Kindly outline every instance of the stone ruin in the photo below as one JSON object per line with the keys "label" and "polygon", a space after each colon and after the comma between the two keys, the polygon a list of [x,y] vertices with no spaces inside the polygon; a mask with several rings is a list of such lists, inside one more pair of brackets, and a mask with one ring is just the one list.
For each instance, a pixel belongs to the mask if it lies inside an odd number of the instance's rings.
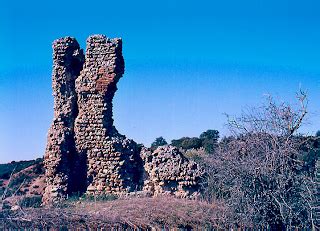
{"label": "stone ruin", "polygon": [[196,163],[187,159],[176,147],[168,145],[161,146],[152,152],[150,148],[142,148],[141,154],[144,164],[144,183],[143,190],[149,192],[154,195],[159,195],[166,194],[173,195],[184,198],[189,197],[193,198],[199,196],[199,181],[203,174]]}
{"label": "stone ruin", "polygon": [[139,147],[133,140],[128,139],[117,131],[113,124],[112,111],[112,100],[117,89],[117,83],[124,73],[124,60],[122,54],[122,39],[110,39],[102,35],[94,35],[87,38],[86,52],[85,56],[76,39],[67,37],[56,40],[53,44],[53,61],[52,84],[54,100],[54,118],[48,133],[46,152],[44,158],[46,173],[46,186],[43,198],[43,203],[48,204],[60,201],[75,193],[82,193],[98,195],[105,194],[119,194],[142,190],[149,192],[154,195],[166,193],[184,197],[193,196],[198,193],[199,183],[202,173],[196,163],[188,161],[177,149],[170,146],[159,147],[153,153],[148,149]]}

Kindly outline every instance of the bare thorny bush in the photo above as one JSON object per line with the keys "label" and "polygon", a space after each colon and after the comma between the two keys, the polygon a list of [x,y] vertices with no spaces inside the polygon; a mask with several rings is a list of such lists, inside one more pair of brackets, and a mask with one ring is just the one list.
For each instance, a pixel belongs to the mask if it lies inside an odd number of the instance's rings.
{"label": "bare thorny bush", "polygon": [[232,212],[231,222],[244,225],[272,225],[281,228],[285,227],[289,229],[294,226],[307,227],[315,229],[315,221],[313,208],[315,201],[316,186],[314,182],[313,174],[304,170],[304,162],[301,157],[301,149],[308,143],[312,142],[306,137],[299,135],[298,131],[305,119],[307,112],[307,101],[306,94],[302,91],[296,95],[300,106],[296,109],[285,103],[278,104],[270,97],[263,107],[250,110],[238,118],[228,117],[228,126],[233,135],[221,141],[219,146],[213,155],[209,155],[205,161],[207,167],[208,177],[207,184],[205,188],[205,198],[209,200],[223,199]]}

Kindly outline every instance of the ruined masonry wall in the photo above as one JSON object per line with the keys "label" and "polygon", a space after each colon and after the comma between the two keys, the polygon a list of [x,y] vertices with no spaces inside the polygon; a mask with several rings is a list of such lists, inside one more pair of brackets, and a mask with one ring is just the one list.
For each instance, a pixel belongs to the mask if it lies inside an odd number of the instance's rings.
{"label": "ruined masonry wall", "polygon": [[142,166],[137,145],[134,141],[126,139],[125,136],[119,134],[113,125],[112,112],[112,100],[117,89],[117,83],[124,73],[124,61],[122,55],[122,41],[119,39],[109,39],[104,36],[101,35],[97,36],[92,36],[87,39],[86,62],[85,60],[84,68],[76,82],[76,90],[78,97],[78,101],[79,113],[75,123],[75,136],[77,152],[82,156],[88,158],[87,165],[88,193],[94,193],[98,194],[109,193],[129,192],[137,189],[139,184]]}
{"label": "ruined masonry wall", "polygon": [[48,133],[48,138],[44,162],[46,173],[46,187],[42,203],[47,204],[58,202],[75,193],[100,194],[114,193],[112,194],[126,193],[142,189],[154,195],[161,194],[171,194],[183,197],[193,197],[197,194],[199,187],[199,180],[202,173],[199,168],[194,162],[189,162],[176,148],[169,146],[160,147],[152,153],[149,149],[142,149],[132,140],[128,139],[117,131],[113,124],[112,101],[117,88],[117,84],[124,72],[124,60],[122,54],[122,39],[110,39],[102,35],[94,35],[87,38],[86,53],[85,57],[75,38],[67,37],[56,40],[53,44],[53,61],[52,84],[54,100],[54,118]]}
{"label": "ruined masonry wall", "polygon": [[142,148],[141,154],[144,164],[145,173],[144,178],[144,185],[143,190],[149,192],[153,195],[168,194],[183,198],[197,198],[200,194],[200,183],[204,174],[203,169],[200,168],[198,164],[193,161],[189,161],[177,148],[170,145],[164,145],[166,146],[161,146],[152,152],[150,148]]}
{"label": "ruined masonry wall", "polygon": [[79,74],[82,68],[84,59],[83,53],[75,39],[70,37],[68,37],[57,40],[53,43],[53,61],[52,84],[54,100],[54,118],[51,126],[48,132],[46,151],[44,158],[44,163],[46,171],[46,182],[47,186],[44,195],[44,202],[47,203],[53,202],[55,199],[64,198],[70,190],[72,178],[72,171],[70,167],[75,153],[74,136],[73,126],[77,113],[77,98],[75,90],[75,80]]}

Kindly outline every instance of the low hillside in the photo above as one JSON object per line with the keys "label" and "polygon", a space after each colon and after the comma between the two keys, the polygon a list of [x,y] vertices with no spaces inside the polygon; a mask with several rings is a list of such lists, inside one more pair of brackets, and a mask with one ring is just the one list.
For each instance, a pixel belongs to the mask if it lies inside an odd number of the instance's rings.
{"label": "low hillside", "polygon": [[[10,207],[19,203],[26,203],[26,201],[31,201],[27,203],[39,204],[43,193],[44,187],[44,171],[42,159],[40,158],[35,160],[14,162],[6,164],[0,164],[0,192],[1,204],[3,208]],[[37,203],[34,202],[37,201]]]}
{"label": "low hillside", "polygon": [[8,180],[9,179],[12,172],[16,173],[32,165],[43,162],[42,161],[42,158],[39,158],[35,160],[19,161],[13,161],[9,163],[4,164],[0,164],[0,179]]}

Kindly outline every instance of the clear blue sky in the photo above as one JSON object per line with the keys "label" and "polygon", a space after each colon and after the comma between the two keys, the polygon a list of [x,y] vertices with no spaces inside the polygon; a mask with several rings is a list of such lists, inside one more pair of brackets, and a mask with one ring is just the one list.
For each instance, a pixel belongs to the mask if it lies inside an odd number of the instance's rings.
{"label": "clear blue sky", "polygon": [[51,86],[52,49],[51,44],[54,39],[68,35],[76,37],[84,49],[86,37],[92,34],[105,34],[110,37],[123,37],[123,51],[126,63],[125,75],[121,80],[114,101],[114,114],[115,124],[120,132],[137,141],[149,145],[157,136],[162,136],[169,140],[186,136],[197,136],[207,129],[218,129],[223,135],[227,134],[224,113],[238,115],[243,107],[260,105],[266,94],[271,94],[280,100],[292,101],[300,85],[309,92],[309,123],[303,131],[313,133],[320,128],[320,1],[271,0],[233,1],[187,1],[164,0],[160,1],[67,1],[63,0],[47,1],[31,1],[1,1],[0,13],[0,162],[7,162],[13,160],[30,159],[42,156],[44,152],[47,132],[53,117],[53,100]]}

